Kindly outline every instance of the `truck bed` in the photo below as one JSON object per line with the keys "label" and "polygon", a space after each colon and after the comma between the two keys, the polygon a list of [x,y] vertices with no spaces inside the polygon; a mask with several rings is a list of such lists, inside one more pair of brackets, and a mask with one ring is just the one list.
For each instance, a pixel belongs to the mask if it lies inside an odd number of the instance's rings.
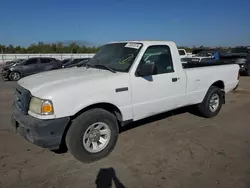
{"label": "truck bed", "polygon": [[183,69],[195,68],[202,67],[212,66],[225,65],[235,64],[235,62],[227,61],[217,61],[215,62],[206,62],[202,63],[198,62],[197,63],[193,62],[182,63]]}

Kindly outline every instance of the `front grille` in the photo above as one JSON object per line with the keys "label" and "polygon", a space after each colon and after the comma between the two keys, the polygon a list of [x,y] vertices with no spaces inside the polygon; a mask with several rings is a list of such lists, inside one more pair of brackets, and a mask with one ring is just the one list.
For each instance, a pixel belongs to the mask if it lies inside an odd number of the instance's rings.
{"label": "front grille", "polygon": [[22,113],[27,114],[29,109],[29,105],[31,97],[31,93],[26,89],[20,86],[17,86],[17,87],[14,94],[15,97],[14,102],[15,104],[19,109]]}

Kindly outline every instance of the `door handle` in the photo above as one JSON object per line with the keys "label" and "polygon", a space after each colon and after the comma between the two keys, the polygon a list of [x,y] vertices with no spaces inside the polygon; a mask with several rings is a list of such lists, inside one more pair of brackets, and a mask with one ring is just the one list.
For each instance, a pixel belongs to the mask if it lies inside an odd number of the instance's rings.
{"label": "door handle", "polygon": [[179,80],[179,78],[172,78],[172,82],[175,82]]}

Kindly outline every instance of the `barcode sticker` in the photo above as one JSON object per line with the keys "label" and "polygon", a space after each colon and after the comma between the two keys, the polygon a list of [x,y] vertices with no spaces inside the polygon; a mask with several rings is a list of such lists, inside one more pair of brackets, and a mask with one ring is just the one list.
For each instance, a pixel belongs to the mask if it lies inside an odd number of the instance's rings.
{"label": "barcode sticker", "polygon": [[141,46],[141,44],[135,43],[128,43],[124,46],[128,48],[132,48],[139,49]]}

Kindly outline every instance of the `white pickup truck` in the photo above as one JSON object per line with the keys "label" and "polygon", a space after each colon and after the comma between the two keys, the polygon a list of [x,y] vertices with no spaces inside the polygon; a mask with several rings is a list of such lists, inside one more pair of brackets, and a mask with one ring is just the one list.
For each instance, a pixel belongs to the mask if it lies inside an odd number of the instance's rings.
{"label": "white pickup truck", "polygon": [[[196,105],[202,116],[210,118],[217,115],[225,101],[225,94],[237,86],[239,66],[235,64],[213,65],[206,66],[202,65],[182,65],[176,44],[168,41],[124,41],[105,44],[88,63],[81,67],[50,71],[29,76],[18,81],[13,106],[12,122],[13,128],[29,141],[39,146],[53,150],[58,149],[65,144],[74,157],[83,162],[92,162],[103,158],[109,154],[115,146],[119,133],[119,128],[131,122],[171,110],[190,105]],[[153,54],[158,54],[153,59],[147,58]]]}
{"label": "white pickup truck", "polygon": [[188,57],[192,57],[192,53],[185,52],[187,51],[184,49],[178,49],[179,54],[181,59],[184,58]]}

